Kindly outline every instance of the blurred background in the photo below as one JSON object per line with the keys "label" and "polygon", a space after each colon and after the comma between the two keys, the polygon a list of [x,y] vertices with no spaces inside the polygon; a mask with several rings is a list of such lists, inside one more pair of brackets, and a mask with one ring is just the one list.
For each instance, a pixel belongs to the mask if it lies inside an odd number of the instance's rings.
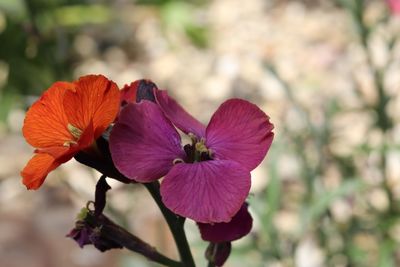
{"label": "blurred background", "polygon": [[[25,111],[45,89],[58,80],[71,81],[85,74],[102,73],[121,86],[136,79],[150,78],[161,88],[165,88],[194,115],[205,123],[224,100],[233,97],[244,98],[257,104],[268,114],[275,126],[275,140],[265,160],[253,173],[250,210],[254,218],[254,228],[249,236],[233,243],[233,252],[225,266],[311,267],[328,266],[400,266],[400,44],[397,40],[400,33],[399,0],[302,0],[194,0],[190,1],[168,0],[0,0],[0,267],[103,267],[157,266],[140,256],[121,250],[101,253],[89,245],[82,250],[65,236],[74,225],[75,216],[88,200],[93,200],[94,186],[100,175],[72,160],[50,174],[42,188],[35,192],[27,191],[21,182],[19,173],[31,156],[33,149],[26,144],[21,134]],[[177,257],[175,247],[160,212],[144,188],[136,185],[124,186],[111,182],[113,188],[108,195],[108,215],[171,257]],[[193,253],[199,266],[207,266],[203,256],[206,243],[201,241],[196,226],[190,221],[186,226]]]}

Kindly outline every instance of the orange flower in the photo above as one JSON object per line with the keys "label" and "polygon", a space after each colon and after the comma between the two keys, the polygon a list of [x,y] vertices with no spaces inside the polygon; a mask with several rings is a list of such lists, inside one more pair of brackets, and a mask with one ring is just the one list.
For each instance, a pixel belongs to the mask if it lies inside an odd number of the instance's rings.
{"label": "orange flower", "polygon": [[53,170],[63,163],[71,159],[77,152],[90,146],[114,120],[118,113],[119,109],[120,93],[116,84],[103,76],[99,75],[90,75],[79,78],[79,80],[71,83],[67,82],[56,82],[31,106],[26,115],[23,128],[23,134],[27,142],[31,145],[36,148],[35,154],[27,164],[21,173],[24,185],[29,189],[37,189],[41,186],[49,172]]}

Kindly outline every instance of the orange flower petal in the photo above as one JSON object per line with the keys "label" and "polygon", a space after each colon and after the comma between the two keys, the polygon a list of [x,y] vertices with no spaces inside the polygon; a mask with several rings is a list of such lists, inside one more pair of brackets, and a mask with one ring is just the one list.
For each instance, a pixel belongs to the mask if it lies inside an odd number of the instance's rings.
{"label": "orange flower petal", "polygon": [[45,179],[49,172],[53,170],[61,164],[48,154],[44,154],[40,153],[41,154],[35,154],[27,164],[21,173],[21,175],[23,178],[23,184],[29,189],[38,189],[43,183]]}
{"label": "orange flower petal", "polygon": [[23,134],[28,143],[32,146],[42,148],[63,145],[64,142],[68,140],[72,140],[72,137],[70,133],[67,129],[68,120],[63,109],[63,97],[66,92],[74,88],[74,84],[65,82],[56,82],[45,92],[39,100],[35,102],[27,112],[23,128]]}
{"label": "orange flower petal", "polygon": [[82,149],[88,147],[93,143],[94,139],[94,134],[93,123],[91,120],[85,130],[82,134],[79,140],[79,145],[80,149]]}
{"label": "orange flower petal", "polygon": [[40,154],[38,153],[43,154],[43,153],[48,154],[54,158],[58,161],[62,163],[66,161],[64,158],[67,158],[68,161],[72,156],[78,149],[78,146],[76,145],[72,147],[62,146],[56,146],[52,147],[40,148],[36,149],[34,152]]}
{"label": "orange flower petal", "polygon": [[119,110],[119,106],[120,94],[118,86],[113,82],[101,75],[89,75],[81,78],[75,82],[76,88],[74,91],[67,91],[64,96],[64,109],[67,116],[69,124],[83,132],[89,125],[92,120],[93,123],[94,135],[94,139],[98,138],[101,134],[114,120]]}

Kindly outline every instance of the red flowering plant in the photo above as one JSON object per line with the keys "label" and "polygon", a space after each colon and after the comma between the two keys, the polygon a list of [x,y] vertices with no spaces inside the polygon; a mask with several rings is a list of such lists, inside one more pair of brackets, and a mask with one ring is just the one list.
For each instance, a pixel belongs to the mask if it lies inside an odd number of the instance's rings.
{"label": "red flowering plant", "polygon": [[[229,256],[232,242],[248,234],[252,227],[252,220],[246,200],[251,186],[251,171],[259,165],[266,155],[273,140],[272,126],[267,115],[253,103],[239,99],[228,99],[218,108],[206,126],[187,113],[175,100],[149,80],[138,80],[120,90],[115,83],[100,75],[88,75],[72,83],[60,82],[53,84],[29,110],[24,123],[23,132],[27,142],[36,148],[35,154],[21,173],[24,183],[28,189],[39,189],[49,172],[73,157],[81,163],[96,169],[102,173],[95,189],[94,209],[87,207],[82,210],[74,228],[67,236],[74,239],[81,247],[91,244],[101,251],[117,248],[125,248],[143,255],[151,260],[167,266],[195,266],[183,227],[186,219],[191,219],[197,223],[202,239],[210,242],[205,254],[210,266],[222,266]],[[111,188],[106,181],[107,177],[126,183],[140,183],[146,187],[158,205],[169,226],[175,240],[180,257],[179,261],[167,257],[108,218],[103,212],[106,202],[106,192]],[[177,128],[190,137],[191,143],[183,145]]]}

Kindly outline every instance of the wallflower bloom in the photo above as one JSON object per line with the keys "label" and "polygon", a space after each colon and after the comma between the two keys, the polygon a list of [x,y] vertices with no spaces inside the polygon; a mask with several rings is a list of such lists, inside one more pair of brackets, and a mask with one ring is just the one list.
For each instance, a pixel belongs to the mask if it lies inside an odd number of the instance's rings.
{"label": "wallflower bloom", "polygon": [[251,231],[253,220],[248,210],[248,204],[244,203],[240,209],[235,215],[230,222],[226,223],[217,223],[211,224],[199,223],[197,224],[199,228],[201,234],[201,238],[206,241],[217,243],[229,242],[237,240],[247,235]]}
{"label": "wallflower bloom", "polygon": [[217,223],[213,224],[197,223],[201,234],[201,238],[206,241],[210,242],[208,247],[206,251],[206,258],[217,266],[222,266],[228,258],[230,254],[231,250],[231,242],[239,239],[243,237],[251,231],[253,219],[248,211],[248,204],[244,203],[238,212],[234,216],[230,222],[226,223]]}
{"label": "wallflower bloom", "polygon": [[[270,147],[273,137],[273,126],[269,121],[269,117],[255,105],[241,99],[231,99],[222,104],[212,117],[207,127],[202,124],[185,111],[178,103],[167,95],[165,91],[153,90],[158,104],[145,100],[137,104],[129,104],[121,111],[118,122],[114,126],[110,136],[110,149],[113,160],[118,170],[130,179],[141,182],[150,182],[165,176],[160,188],[163,201],[166,206],[175,213],[202,223],[208,223],[229,222],[238,211],[247,197],[251,184],[250,171],[260,164]],[[182,148],[180,136],[173,125],[177,127],[190,136],[192,143]]]}
{"label": "wallflower bloom", "polygon": [[53,170],[63,163],[71,159],[77,152],[90,146],[114,120],[119,110],[119,106],[120,96],[118,87],[115,83],[100,75],[89,75],[81,78],[77,81],[71,83],[67,82],[56,82],[32,105],[26,115],[23,128],[23,134],[27,142],[31,145],[36,148],[35,154],[25,167],[21,173],[24,183],[28,189],[36,189],[41,186],[49,172]]}

